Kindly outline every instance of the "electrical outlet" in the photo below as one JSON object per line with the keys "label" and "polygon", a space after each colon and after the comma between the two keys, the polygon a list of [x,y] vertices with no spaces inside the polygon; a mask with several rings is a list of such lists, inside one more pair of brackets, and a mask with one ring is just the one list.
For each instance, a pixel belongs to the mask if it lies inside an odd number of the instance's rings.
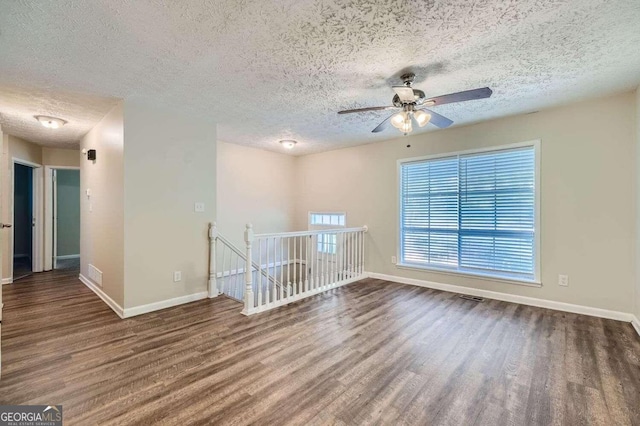
{"label": "electrical outlet", "polygon": [[569,276],[567,275],[559,275],[558,278],[558,284],[561,286],[569,287]]}
{"label": "electrical outlet", "polygon": [[174,271],[173,276],[174,274],[174,282],[178,282],[181,281],[181,271]]}
{"label": "electrical outlet", "polygon": [[201,202],[196,202],[194,205],[194,211],[197,212],[204,212],[205,210],[205,203]]}
{"label": "electrical outlet", "polygon": [[392,256],[391,259],[392,264],[396,264],[397,263],[397,259],[396,256]]}

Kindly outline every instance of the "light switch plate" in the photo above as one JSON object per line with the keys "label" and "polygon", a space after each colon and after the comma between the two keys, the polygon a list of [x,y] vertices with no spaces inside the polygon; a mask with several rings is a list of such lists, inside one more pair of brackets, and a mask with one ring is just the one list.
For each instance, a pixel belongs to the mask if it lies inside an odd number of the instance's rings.
{"label": "light switch plate", "polygon": [[194,205],[194,211],[197,212],[204,212],[205,210],[205,203],[201,202],[196,202]]}
{"label": "light switch plate", "polygon": [[559,286],[563,286],[568,287],[569,285],[569,276],[567,275],[562,275],[562,274],[558,276],[558,282]]}
{"label": "light switch plate", "polygon": [[174,282],[178,282],[181,281],[181,271],[174,271]]}

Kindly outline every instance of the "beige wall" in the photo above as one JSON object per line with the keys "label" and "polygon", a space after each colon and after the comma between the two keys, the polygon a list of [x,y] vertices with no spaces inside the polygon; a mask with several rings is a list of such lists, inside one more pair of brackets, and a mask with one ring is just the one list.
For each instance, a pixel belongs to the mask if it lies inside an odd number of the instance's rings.
{"label": "beige wall", "polygon": [[9,160],[15,158],[37,164],[43,164],[42,158],[42,147],[38,145],[15,136],[9,135],[9,152],[10,156]]}
{"label": "beige wall", "polygon": [[[12,168],[11,159],[9,151],[9,135],[5,133],[2,138],[2,148],[1,183],[1,192],[0,196],[2,205],[1,212],[2,216],[1,221],[3,223],[12,224],[12,206],[13,200],[10,181],[11,179]],[[11,277],[12,273],[11,261],[12,257],[12,248],[11,233],[10,229],[6,228],[2,230],[2,247],[0,250],[2,253],[2,278],[7,279]]]}
{"label": "beige wall", "polygon": [[48,165],[64,167],[80,167],[81,151],[77,149],[63,149],[42,147],[42,160],[44,165]]}
{"label": "beige wall", "polygon": [[[634,267],[635,187],[634,181],[635,153],[634,94],[628,93],[527,115],[521,115],[477,124],[302,157],[297,160],[297,195],[296,212],[299,228],[306,222],[308,210],[347,211],[348,226],[368,225],[367,271],[470,287],[626,312],[632,312]],[[396,251],[398,215],[397,164],[398,159],[527,141],[541,139],[541,279],[544,287],[538,288],[447,274],[398,269],[390,262]],[[570,287],[558,287],[558,274],[569,274]]]}
{"label": "beige wall", "polygon": [[[126,101],[124,117],[125,151],[125,194],[124,198],[125,250],[125,308],[147,304],[206,291],[208,275],[208,223],[214,221],[216,209],[216,126],[214,122],[180,114]],[[205,213],[194,212],[194,202],[205,202]],[[173,283],[173,271],[182,271],[182,281]]]}
{"label": "beige wall", "polygon": [[635,315],[640,321],[640,86],[636,89],[635,96],[635,102],[636,146],[636,163],[635,167],[636,175],[636,225],[636,248],[635,255],[636,269],[635,292]]}
{"label": "beige wall", "polygon": [[217,211],[216,218],[219,231],[241,249],[244,245],[243,235],[246,223],[252,223],[256,233],[296,231],[294,224],[296,158],[288,155],[261,150],[218,141],[217,166]]}
{"label": "beige wall", "polygon": [[[102,290],[119,305],[123,307],[124,299],[124,159],[123,105],[118,103],[81,141],[81,149],[97,149],[97,159],[95,163],[85,160],[80,163],[81,213],[81,239],[80,243],[81,265],[81,273],[88,278],[88,265],[92,264],[103,272]],[[90,198],[85,195],[88,188],[91,192]]]}
{"label": "beige wall", "polygon": [[[41,165],[62,166],[79,166],[80,150],[45,148],[31,142],[5,133],[2,139],[3,144],[2,169],[2,223],[13,223],[12,213],[13,197],[12,188],[13,158]],[[5,230],[2,241],[2,249],[3,253],[2,262],[2,278],[10,278],[12,274],[12,260],[13,244],[11,231]],[[44,203],[40,203],[43,209]]]}

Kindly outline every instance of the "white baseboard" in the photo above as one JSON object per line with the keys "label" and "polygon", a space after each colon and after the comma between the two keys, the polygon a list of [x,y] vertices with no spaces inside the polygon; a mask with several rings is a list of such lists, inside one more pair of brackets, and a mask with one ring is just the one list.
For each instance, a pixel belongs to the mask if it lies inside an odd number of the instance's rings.
{"label": "white baseboard", "polygon": [[[395,282],[440,290],[448,292],[464,294],[520,304],[574,313],[628,322],[632,322],[634,318],[633,314],[567,303],[535,298],[466,287],[448,284],[376,273],[367,273],[370,278],[385,280]],[[640,328],[636,326],[636,331]]]}
{"label": "white baseboard", "polygon": [[71,254],[73,255],[68,255],[58,256],[54,257],[58,260],[60,260],[73,259],[80,258],[80,254]]}
{"label": "white baseboard", "polygon": [[84,276],[80,273],[79,279],[109,306],[117,315],[123,319],[175,306],[203,299],[208,298],[208,292],[206,291],[157,302],[128,308],[123,308],[103,291],[100,287]]}
{"label": "white baseboard", "polygon": [[11,277],[9,278],[2,278],[1,282],[2,284],[3,285],[8,284],[12,284],[13,282],[13,278]]}
{"label": "white baseboard", "polygon": [[634,315],[632,321],[631,320],[632,325],[638,334],[639,336],[640,334],[640,320],[638,317]]}
{"label": "white baseboard", "polygon": [[203,299],[208,298],[208,291],[201,292],[192,294],[161,301],[124,309],[124,318],[127,318],[175,306]]}
{"label": "white baseboard", "polygon": [[79,274],[80,281],[84,284],[90,289],[108,305],[120,318],[124,318],[124,309],[116,302],[110,297],[98,286],[90,280],[81,274]]}

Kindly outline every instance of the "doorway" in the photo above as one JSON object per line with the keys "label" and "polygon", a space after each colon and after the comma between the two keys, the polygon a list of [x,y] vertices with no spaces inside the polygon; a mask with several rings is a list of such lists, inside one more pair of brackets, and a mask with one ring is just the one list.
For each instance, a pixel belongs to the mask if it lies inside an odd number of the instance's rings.
{"label": "doorway", "polygon": [[52,200],[53,206],[52,229],[53,233],[52,244],[52,263],[53,269],[78,269],[80,260],[80,169],[52,169]]}
{"label": "doorway", "polygon": [[34,211],[33,168],[19,163],[14,163],[14,181],[13,242],[13,280],[15,281],[30,275],[33,271],[33,251],[34,243],[33,239],[34,235],[33,228],[35,224]]}

